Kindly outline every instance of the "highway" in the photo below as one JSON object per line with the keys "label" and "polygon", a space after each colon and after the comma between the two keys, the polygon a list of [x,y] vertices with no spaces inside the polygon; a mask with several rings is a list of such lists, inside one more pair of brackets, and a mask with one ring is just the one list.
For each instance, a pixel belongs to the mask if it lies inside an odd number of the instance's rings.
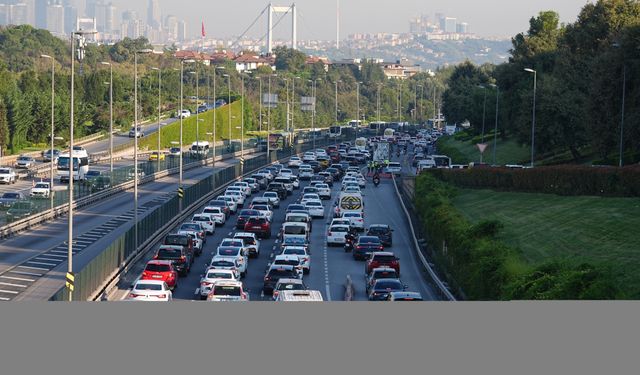
{"label": "highway", "polygon": [[[340,189],[340,183],[336,182],[332,190],[332,199],[323,201],[325,208],[325,219],[314,219],[310,242],[311,252],[311,272],[303,278],[308,288],[321,291],[325,301],[341,301],[344,297],[344,287],[348,274],[352,278],[355,288],[354,301],[368,300],[365,290],[364,268],[365,262],[354,260],[351,253],[346,253],[342,247],[327,247],[325,240],[327,227],[332,218],[331,207]],[[436,294],[426,282],[411,244],[410,235],[404,214],[397,200],[392,182],[385,178],[376,189],[370,181],[363,191],[365,195],[365,223],[366,227],[372,224],[388,224],[394,229],[393,238],[393,246],[384,251],[392,251],[400,258],[402,282],[408,286],[408,291],[419,291],[426,300],[436,300]],[[261,240],[260,257],[249,260],[249,267],[246,277],[242,280],[245,288],[249,290],[251,301],[270,300],[271,296],[262,296],[263,277],[270,259],[279,251],[279,240],[275,238],[283,222],[286,207],[298,198],[303,187],[309,183],[303,182],[300,188],[280,204],[280,208],[274,210],[274,220],[272,224],[273,238]],[[204,272],[222,238],[231,237],[238,231],[235,227],[236,215],[229,217],[224,226],[217,227],[215,234],[208,237],[202,256],[196,258],[190,274],[180,279],[178,288],[174,291],[173,296],[175,300],[200,300],[198,293],[200,277]],[[126,297],[129,286],[139,277],[146,262],[141,263],[127,275],[126,280],[115,295],[117,299]],[[261,193],[254,193],[252,197],[263,195]],[[149,252],[148,260],[154,252]]]}

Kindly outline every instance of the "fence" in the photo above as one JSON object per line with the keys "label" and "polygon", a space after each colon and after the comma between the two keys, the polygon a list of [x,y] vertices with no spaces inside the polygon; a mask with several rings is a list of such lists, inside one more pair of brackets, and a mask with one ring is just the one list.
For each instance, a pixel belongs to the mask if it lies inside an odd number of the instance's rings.
{"label": "fence", "polygon": [[[128,265],[140,252],[141,246],[149,241],[153,242],[157,240],[162,229],[168,225],[172,226],[180,219],[179,202],[176,195],[137,222],[138,240],[136,244],[135,234],[136,226],[133,226],[91,261],[75,275],[75,289],[73,293],[73,300],[88,300],[95,296],[96,290],[103,286],[106,280],[116,277],[113,273],[117,274],[125,270]],[[195,184],[185,188],[183,207],[183,213],[205,196],[211,194],[221,187],[240,176],[240,165],[237,164],[216,172]],[[278,160],[286,159],[292,155],[314,148],[314,143],[307,142],[298,144],[286,150],[281,150],[273,153]],[[265,154],[245,161],[244,170],[252,171],[271,162]],[[67,301],[69,297],[67,288],[61,288],[50,300],[55,301]],[[326,140],[314,142],[316,146],[326,145]]]}

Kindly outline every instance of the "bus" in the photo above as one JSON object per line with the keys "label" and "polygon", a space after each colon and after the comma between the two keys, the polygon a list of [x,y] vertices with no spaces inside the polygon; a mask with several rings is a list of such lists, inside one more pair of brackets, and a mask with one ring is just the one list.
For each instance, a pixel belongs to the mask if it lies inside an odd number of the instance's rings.
{"label": "bus", "polygon": [[382,122],[370,122],[369,125],[369,129],[374,131],[376,135],[380,134],[381,131],[387,127],[387,124],[388,123],[380,121]]}
{"label": "bus", "polygon": [[293,134],[288,132],[283,132],[279,133],[269,133],[269,144],[270,150],[283,150],[288,148],[291,146],[293,139]]}
{"label": "bus", "polygon": [[73,159],[73,177],[74,181],[84,181],[86,175],[89,170],[89,159],[87,151],[83,148],[79,147],[74,147],[71,154],[68,151],[59,155],[57,167],[58,172],[58,176],[61,182],[69,182],[69,169],[71,164],[70,160]]}
{"label": "bus", "polygon": [[331,126],[329,129],[329,137],[332,138],[337,138],[341,136],[342,134],[342,127],[338,125],[334,126]]}
{"label": "bus", "polygon": [[356,128],[361,126],[362,125],[362,121],[360,120],[351,120],[348,125],[350,126],[348,127]]}

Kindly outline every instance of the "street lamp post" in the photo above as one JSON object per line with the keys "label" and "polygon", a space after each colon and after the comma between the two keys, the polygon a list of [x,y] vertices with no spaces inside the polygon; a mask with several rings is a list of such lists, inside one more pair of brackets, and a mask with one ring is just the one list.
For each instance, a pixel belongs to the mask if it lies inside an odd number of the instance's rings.
{"label": "street lamp post", "polygon": [[160,164],[161,142],[161,77],[162,79],[161,72],[161,68],[152,67],[151,70],[158,70],[158,125],[157,132],[158,136],[157,147],[158,156],[157,160],[158,168],[158,172],[160,169]]}
{"label": "street lamp post", "polygon": [[42,58],[50,59],[52,64],[51,67],[51,123],[50,146],[50,177],[49,188],[50,208],[53,213],[54,203],[53,199],[54,171],[54,157],[53,153],[54,145],[54,128],[55,112],[54,114],[55,106],[55,60],[52,56],[46,55],[41,55]]}
{"label": "street lamp post", "polygon": [[[195,71],[190,71],[189,74],[195,75],[196,81],[196,143],[199,147],[200,146],[199,141],[199,109],[198,111],[199,103],[199,80],[198,67],[196,63],[196,67]],[[199,152],[198,155],[200,155]]]}
{"label": "street lamp post", "polygon": [[357,109],[356,124],[356,128],[354,132],[354,146],[355,144],[355,138],[356,140],[360,121],[360,84],[362,84],[362,82],[356,82],[357,90]]}
{"label": "street lamp post", "polygon": [[376,86],[378,86],[377,95],[377,121],[378,123],[376,127],[376,135],[378,135],[379,131],[381,118],[380,105],[380,92],[382,84],[380,83]]}
{"label": "street lamp post", "polygon": [[216,107],[217,99],[216,72],[217,69],[223,70],[226,68],[224,67],[215,67],[213,77],[213,90],[214,102],[213,125],[213,157],[212,166],[215,167],[216,149],[216,137],[217,123],[216,121],[217,109]]}
{"label": "street lamp post", "polygon": [[622,93],[621,116],[620,132],[619,147],[619,167],[623,167],[623,141],[624,127],[625,107],[626,85],[626,65],[627,64],[623,63],[623,80]]}
{"label": "street lamp post", "polygon": [[495,113],[496,111],[495,118],[494,136],[493,149],[493,159],[492,164],[496,166],[496,154],[497,140],[498,122],[499,114],[498,116],[499,106],[499,86],[495,84],[491,84],[489,85],[496,88],[496,106]]}
{"label": "street lamp post", "polygon": [[241,74],[241,130],[241,143],[240,172],[241,177],[244,173],[244,119],[245,115],[244,110],[244,74]]}
{"label": "street lamp post", "polygon": [[231,78],[229,74],[225,74],[222,76],[228,78],[228,126],[229,134],[228,132],[229,142],[229,149],[231,146],[231,139],[232,135],[231,122]]}
{"label": "street lamp post", "polygon": [[529,68],[525,68],[524,71],[534,74],[533,97],[532,121],[531,142],[531,162],[530,166],[533,167],[534,165],[535,141],[535,125],[536,111],[535,113],[536,105],[536,101],[537,79],[537,71],[533,69]]}
{"label": "street lamp post", "polygon": [[262,106],[262,79],[260,78],[263,78],[259,76],[255,78],[257,78],[259,82],[259,131],[262,132],[262,111],[263,113]]}
{"label": "street lamp post", "polygon": [[110,131],[109,144],[110,174],[113,179],[113,72],[112,63],[104,61],[100,63],[103,65],[108,65],[110,68],[110,80],[108,83],[109,87],[110,107],[110,122],[109,133]]}

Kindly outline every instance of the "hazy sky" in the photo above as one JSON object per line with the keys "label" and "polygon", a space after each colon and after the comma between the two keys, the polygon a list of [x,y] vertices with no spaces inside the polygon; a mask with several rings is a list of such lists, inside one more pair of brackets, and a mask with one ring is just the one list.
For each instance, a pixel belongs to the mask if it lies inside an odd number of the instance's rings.
{"label": "hazy sky", "polygon": [[[469,24],[472,32],[482,36],[509,37],[527,29],[529,18],[542,10],[554,10],[560,13],[561,22],[573,22],[581,9],[589,0],[387,0],[340,0],[340,32],[341,38],[353,33],[392,32],[408,32],[408,22],[410,18],[423,14],[428,15],[432,21],[435,13],[439,12]],[[200,21],[204,20],[208,36],[237,36],[245,30],[268,4],[269,0],[238,0],[234,1],[214,0],[160,0],[163,16],[173,14],[188,21],[188,34],[195,35],[200,32]],[[299,39],[335,39],[336,0],[297,0]],[[140,13],[141,18],[146,19],[146,11],[148,0],[111,0],[118,8],[118,12],[132,7]],[[288,37],[291,25],[290,18],[285,18],[276,29],[276,37]],[[250,36],[262,36],[266,29],[266,15],[251,29]],[[290,6],[295,0],[272,1],[274,5]]]}

